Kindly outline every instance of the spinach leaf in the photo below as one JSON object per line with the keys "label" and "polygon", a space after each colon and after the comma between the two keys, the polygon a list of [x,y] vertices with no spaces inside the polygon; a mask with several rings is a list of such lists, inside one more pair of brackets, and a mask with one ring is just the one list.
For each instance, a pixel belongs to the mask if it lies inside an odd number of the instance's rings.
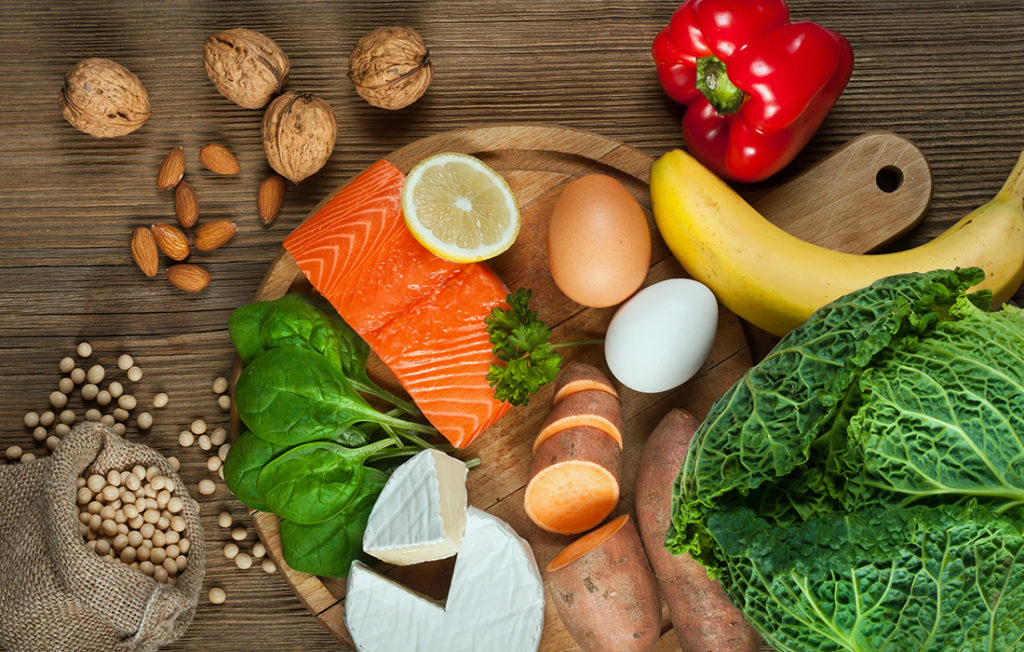
{"label": "spinach leaf", "polygon": [[299,571],[326,577],[346,577],[353,560],[366,557],[362,549],[362,538],[373,506],[387,479],[387,474],[374,468],[366,468],[360,490],[346,509],[328,520],[315,524],[301,524],[285,519],[280,520],[281,542],[284,558],[292,568]]}
{"label": "spinach leaf", "polygon": [[258,437],[251,430],[243,429],[231,444],[223,465],[225,483],[234,495],[244,504],[253,509],[266,512],[272,511],[258,494],[257,481],[259,474],[265,465],[276,456],[285,451],[289,447],[272,444]]}
{"label": "spinach leaf", "polygon": [[312,305],[301,294],[289,294],[277,300],[253,303],[237,308],[229,318],[229,331],[232,342],[243,363],[247,364],[262,352],[281,346],[296,346],[309,349],[323,355],[335,366],[347,372],[346,365],[342,361],[342,353],[351,347],[347,343],[343,343],[338,320],[333,319]]}
{"label": "spinach leaf", "polygon": [[[236,384],[235,395],[238,414],[245,425],[266,441],[280,445],[294,445],[310,441],[330,439],[341,436],[355,423],[379,421],[384,416],[369,405],[352,387],[346,378],[322,356],[309,350],[292,346],[284,346],[264,351],[245,366]],[[354,446],[363,443],[361,439],[344,442]]]}
{"label": "spinach leaf", "polygon": [[349,448],[334,443],[318,441],[297,446],[276,457],[264,466],[257,480],[258,493],[273,512],[285,519],[301,524],[314,524],[323,522],[342,512],[362,493],[367,470],[363,463],[374,452],[393,445],[393,440],[383,440],[357,448]]}
{"label": "spinach leaf", "polygon": [[265,351],[282,346],[294,346],[311,350],[322,355],[348,378],[356,390],[381,399],[409,414],[419,414],[414,404],[380,387],[369,378],[366,368],[371,350],[368,344],[343,320],[329,308],[323,310],[314,305],[313,299],[294,292],[274,301],[257,302],[240,307],[233,312],[229,320],[229,330],[232,342],[242,361],[246,364]]}

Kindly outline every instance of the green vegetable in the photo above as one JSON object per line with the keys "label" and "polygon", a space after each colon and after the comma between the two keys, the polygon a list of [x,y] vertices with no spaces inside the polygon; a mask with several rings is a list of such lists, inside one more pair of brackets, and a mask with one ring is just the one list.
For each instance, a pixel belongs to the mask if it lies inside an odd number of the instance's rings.
{"label": "green vegetable", "polygon": [[235,387],[236,409],[243,423],[261,438],[273,444],[291,446],[306,442],[339,438],[345,445],[356,446],[366,442],[361,432],[350,427],[358,423],[374,423],[399,430],[433,434],[435,429],[422,424],[397,418],[374,409],[355,389],[346,377],[324,357],[308,349],[291,346],[280,346],[260,353],[243,368]]}
{"label": "green vegetable", "polygon": [[[368,377],[366,366],[370,351],[366,343],[337,316],[316,307],[308,298],[289,294],[281,299],[242,306],[233,313],[229,325],[232,341],[245,366],[235,386],[235,406],[245,427],[234,443],[224,463],[225,482],[241,501],[255,509],[280,515],[283,556],[293,569],[328,576],[345,577],[352,560],[361,554],[361,539],[372,507],[397,459],[412,455],[428,447],[451,450],[449,444],[434,446],[421,436],[437,435],[433,426],[400,418],[400,414],[420,415],[414,405],[376,386]],[[376,410],[361,394],[379,397],[397,408],[387,413]]]}
{"label": "green vegetable", "polygon": [[259,495],[273,512],[285,519],[301,524],[316,524],[332,518],[345,510],[353,499],[361,493],[366,469],[364,463],[373,453],[394,444],[386,439],[357,448],[350,448],[330,442],[315,442],[299,445],[275,457],[264,466],[258,477],[257,487]]}
{"label": "green vegetable", "polygon": [[486,379],[495,390],[494,397],[500,401],[507,401],[514,405],[527,405],[531,395],[535,393],[545,384],[554,380],[559,374],[561,359],[554,349],[570,346],[598,343],[602,340],[590,340],[562,343],[553,346],[550,341],[552,331],[528,306],[533,292],[524,288],[520,288],[513,294],[507,296],[508,309],[497,307],[484,320],[494,354],[506,365],[491,364]]}
{"label": "green vegetable", "polygon": [[351,327],[338,316],[318,308],[311,303],[312,299],[293,292],[273,301],[256,302],[236,308],[229,320],[229,331],[232,342],[243,363],[247,364],[262,352],[281,346],[296,346],[317,352],[345,375],[356,390],[382,399],[409,414],[419,414],[414,404],[398,397],[377,385],[368,376],[366,366],[370,353],[370,347]]}
{"label": "green vegetable", "polygon": [[261,470],[272,459],[286,450],[287,446],[280,446],[264,441],[249,430],[243,428],[231,445],[223,465],[225,483],[234,495],[245,505],[256,510],[267,512],[272,511],[260,496],[257,486],[257,480]]}
{"label": "green vegetable", "polygon": [[346,577],[351,561],[367,558],[362,549],[362,539],[372,508],[386,481],[388,475],[370,466],[365,472],[359,492],[343,512],[323,522],[310,525],[299,524],[285,519],[280,521],[281,542],[283,554],[291,567],[299,571],[326,577]]}
{"label": "green vegetable", "polygon": [[978,269],[891,276],[824,307],[787,336],[716,403],[694,437],[675,486],[668,548],[688,553],[705,565],[751,622],[777,650],[896,650],[967,650],[1008,651],[1024,649],[1024,312],[1012,307],[987,313],[988,294],[964,294],[984,277]]}

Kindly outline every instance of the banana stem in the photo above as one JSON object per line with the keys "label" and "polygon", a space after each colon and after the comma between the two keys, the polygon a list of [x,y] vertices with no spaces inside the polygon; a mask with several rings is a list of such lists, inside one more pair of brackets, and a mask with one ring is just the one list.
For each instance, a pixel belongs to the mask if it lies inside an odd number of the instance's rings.
{"label": "banana stem", "polygon": [[1019,207],[1024,206],[1024,152],[1022,152],[1000,191],[996,194],[996,200],[1010,202]]}

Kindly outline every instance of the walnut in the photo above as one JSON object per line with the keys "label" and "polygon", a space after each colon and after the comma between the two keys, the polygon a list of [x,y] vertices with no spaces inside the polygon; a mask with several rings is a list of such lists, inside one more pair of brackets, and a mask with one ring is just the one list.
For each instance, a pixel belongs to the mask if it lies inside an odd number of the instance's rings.
{"label": "walnut", "polygon": [[204,47],[204,65],[210,79],[221,94],[234,103],[244,108],[256,109],[264,107],[275,93],[279,92],[286,83],[290,67],[288,57],[274,41],[260,32],[243,28],[234,28],[217,32],[207,38]]}
{"label": "walnut", "polygon": [[432,81],[433,69],[429,53],[419,34],[411,28],[396,26],[380,27],[365,35],[357,42],[350,55],[348,74],[358,94],[372,105],[381,108],[395,110],[408,106],[421,97]]}
{"label": "walnut", "polygon": [[147,92],[137,76],[116,62],[102,58],[87,58],[77,63],[65,74],[60,92],[59,101],[64,118],[73,126],[83,132],[99,138],[114,137],[131,133],[140,127],[152,114]]}
{"label": "walnut", "polygon": [[268,162],[275,171],[296,184],[320,170],[333,152],[337,134],[337,126],[332,106],[319,96],[289,91],[275,98],[267,108],[262,121],[262,136],[264,149]]}

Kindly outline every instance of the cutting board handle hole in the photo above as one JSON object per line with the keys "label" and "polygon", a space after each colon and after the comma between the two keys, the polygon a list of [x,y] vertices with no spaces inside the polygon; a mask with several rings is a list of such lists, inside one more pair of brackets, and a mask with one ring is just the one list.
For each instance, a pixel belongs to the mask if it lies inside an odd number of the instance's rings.
{"label": "cutting board handle hole", "polygon": [[878,170],[875,178],[877,187],[885,193],[893,193],[902,186],[904,178],[902,170],[898,167],[894,165],[887,165]]}

